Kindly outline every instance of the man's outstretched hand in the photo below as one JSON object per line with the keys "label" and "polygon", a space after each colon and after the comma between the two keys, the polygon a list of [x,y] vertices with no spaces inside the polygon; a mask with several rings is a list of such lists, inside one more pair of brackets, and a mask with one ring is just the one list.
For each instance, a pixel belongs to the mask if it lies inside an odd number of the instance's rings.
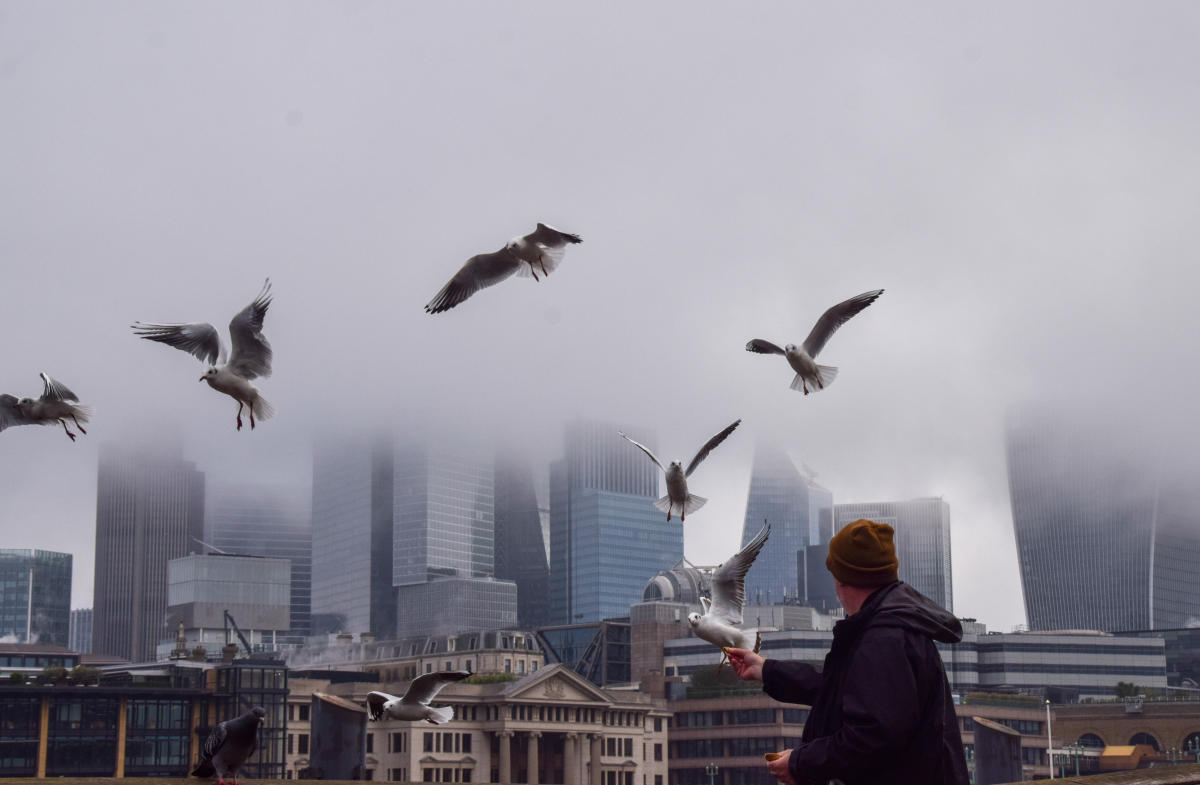
{"label": "man's outstretched hand", "polygon": [[725,650],[731,665],[740,677],[745,680],[761,680],[764,658],[753,652],[745,649],[727,648]]}
{"label": "man's outstretched hand", "polygon": [[783,752],[776,758],[767,764],[770,775],[783,785],[795,785],[795,781],[790,772],[789,766],[790,750]]}

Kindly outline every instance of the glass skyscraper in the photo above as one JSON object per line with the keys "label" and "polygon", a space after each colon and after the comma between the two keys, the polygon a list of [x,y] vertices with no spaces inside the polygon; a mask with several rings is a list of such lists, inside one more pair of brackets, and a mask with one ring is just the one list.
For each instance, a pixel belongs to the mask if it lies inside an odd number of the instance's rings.
{"label": "glass skyscraper", "polygon": [[36,643],[66,647],[69,641],[71,587],[73,558],[71,554],[40,550],[0,549],[0,638],[19,643]]}
{"label": "glass skyscraper", "polygon": [[82,654],[92,652],[92,645],[93,610],[89,608],[71,610],[70,615],[69,640],[68,647],[71,651]]}
{"label": "glass skyscraper", "polygon": [[1032,630],[1093,629],[1109,631],[1183,627],[1200,619],[1200,491],[1193,476],[1195,463],[1169,451],[1192,448],[1176,435],[1154,442],[1145,424],[1110,411],[1091,413],[1083,406],[1028,405],[1010,411],[1006,429],[1006,450],[1012,512],[1028,625]]}
{"label": "glass skyscraper", "polygon": [[746,545],[761,530],[764,520],[771,522],[771,530],[768,546],[761,551],[746,576],[746,603],[769,605],[792,601],[799,602],[804,595],[802,575],[798,570],[798,559],[807,546],[827,540],[832,529],[833,513],[832,493],[798,471],[786,453],[776,445],[759,443],[756,447],[744,522],[742,546]]}
{"label": "glass skyscraper", "polygon": [[205,510],[205,542],[226,553],[288,559],[291,565],[289,638],[299,638],[311,634],[312,549],[311,495],[305,490],[274,486],[219,484],[212,483],[209,487]]}
{"label": "glass skyscraper", "polygon": [[98,468],[94,602],[93,651],[133,660],[153,660],[158,641],[166,634],[164,621],[167,604],[167,562],[198,549],[195,539],[203,536],[204,476],[191,462],[182,460],[180,447],[151,446],[140,448],[102,446]]}
{"label": "glass skyscraper", "polygon": [[[564,458],[552,463],[550,479],[551,543],[550,586],[550,615],[552,624],[574,624],[627,616],[631,605],[640,602],[645,584],[658,573],[676,564],[683,557],[683,524],[677,519],[667,522],[664,515],[652,506],[658,495],[658,478],[661,471],[618,435],[619,426],[578,420],[565,427]],[[653,450],[653,438],[644,441]],[[639,437],[647,432],[638,428]]]}
{"label": "glass skyscraper", "polygon": [[938,604],[952,612],[953,606],[951,559],[950,515],[948,503],[939,497],[901,501],[839,504],[835,506],[835,526],[838,531],[852,521],[863,518],[890,525],[895,531],[894,542],[899,563],[899,577]]}
{"label": "glass skyscraper", "polygon": [[515,582],[518,589],[518,625],[528,628],[543,626],[549,621],[549,571],[532,469],[529,461],[512,453],[497,455],[494,474],[495,572],[497,577]]}

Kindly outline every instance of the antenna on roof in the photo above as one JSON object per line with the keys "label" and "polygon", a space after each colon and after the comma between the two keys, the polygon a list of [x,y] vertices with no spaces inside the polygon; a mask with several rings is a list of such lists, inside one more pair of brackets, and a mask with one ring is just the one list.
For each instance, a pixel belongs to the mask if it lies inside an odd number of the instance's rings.
{"label": "antenna on roof", "polygon": [[192,540],[197,543],[207,548],[216,553],[223,555],[230,555],[225,551],[203,541],[197,538],[193,537]]}

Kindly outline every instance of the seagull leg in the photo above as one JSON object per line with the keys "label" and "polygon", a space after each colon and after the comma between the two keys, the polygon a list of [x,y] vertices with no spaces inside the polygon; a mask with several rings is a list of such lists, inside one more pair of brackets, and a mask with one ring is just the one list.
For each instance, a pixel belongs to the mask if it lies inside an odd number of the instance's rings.
{"label": "seagull leg", "polygon": [[243,402],[239,401],[239,408],[236,421],[237,425],[237,430],[241,430],[243,426],[243,422],[241,418],[241,414],[244,406]]}
{"label": "seagull leg", "polygon": [[727,654],[722,650],[722,658],[718,665],[716,673],[719,677],[723,666],[728,660]]}
{"label": "seagull leg", "polygon": [[76,435],[69,431],[66,425],[64,420],[60,419],[58,421],[62,426],[66,434],[70,439],[73,443],[76,439]]}
{"label": "seagull leg", "polygon": [[544,276],[548,277],[548,273],[546,270],[544,262],[544,256],[538,258],[542,269],[543,275]]}
{"label": "seagull leg", "polygon": [[[252,431],[255,427],[255,421],[253,409],[253,406],[251,406],[250,411],[250,421]],[[234,784],[236,785],[236,780]]]}
{"label": "seagull leg", "polygon": [[532,264],[530,264],[530,270],[535,282],[540,281],[538,277],[537,273],[534,269]]}
{"label": "seagull leg", "polygon": [[80,424],[76,418],[77,417],[72,413],[72,419],[76,426],[80,432],[86,435],[87,431]]}

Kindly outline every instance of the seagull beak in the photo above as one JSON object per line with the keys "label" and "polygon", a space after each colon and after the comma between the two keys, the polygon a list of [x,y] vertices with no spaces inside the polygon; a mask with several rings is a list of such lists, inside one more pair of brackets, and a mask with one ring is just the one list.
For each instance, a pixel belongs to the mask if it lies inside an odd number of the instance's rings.
{"label": "seagull beak", "polygon": [[203,376],[199,378],[200,383],[201,382],[205,381],[206,377],[207,376]]}

